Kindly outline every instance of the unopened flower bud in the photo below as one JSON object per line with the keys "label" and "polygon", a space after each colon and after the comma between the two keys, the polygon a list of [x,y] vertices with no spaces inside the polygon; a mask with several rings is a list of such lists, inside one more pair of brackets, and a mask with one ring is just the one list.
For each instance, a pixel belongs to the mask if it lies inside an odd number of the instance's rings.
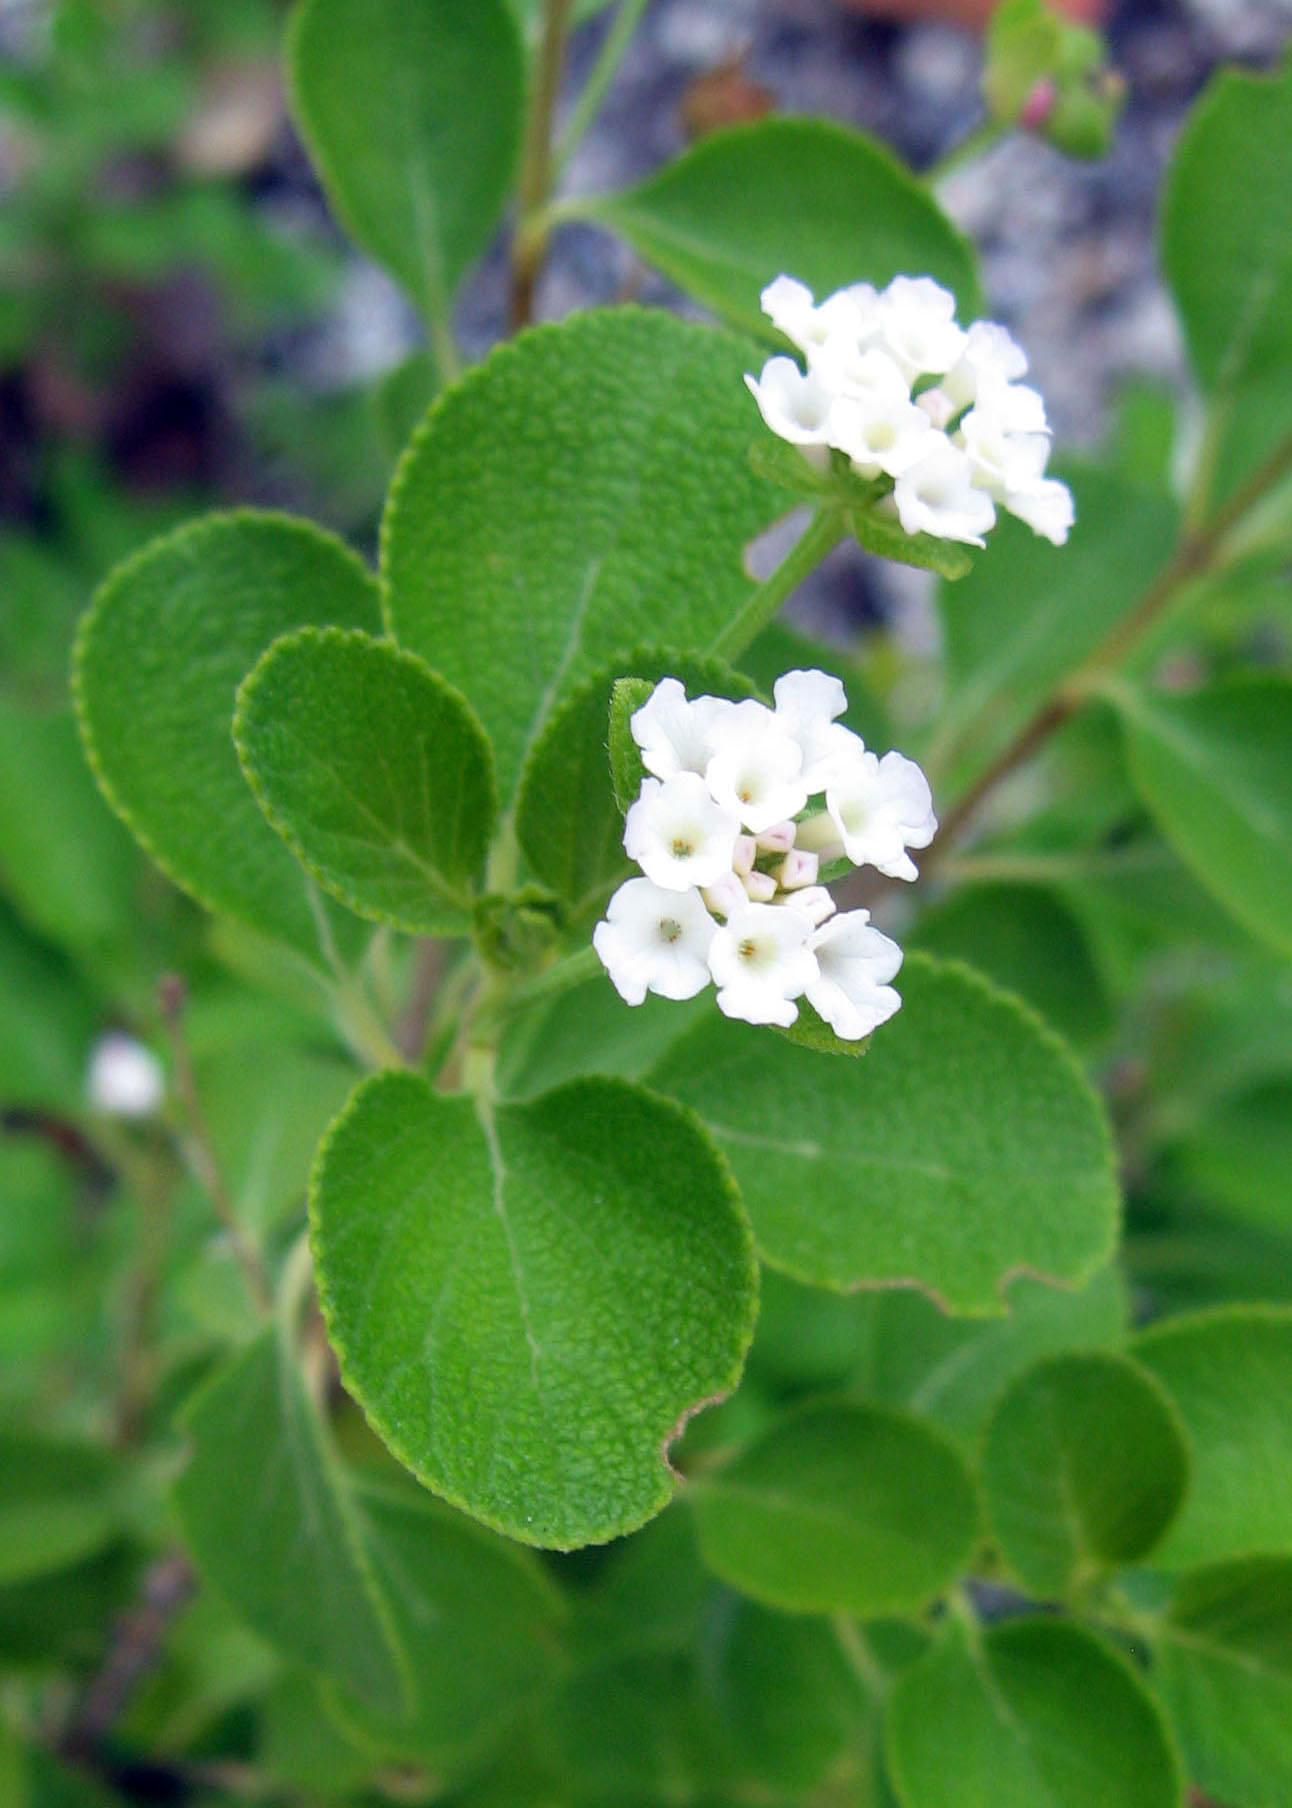
{"label": "unopened flower bud", "polygon": [[101,1036],[92,1049],[86,1077],[86,1091],[91,1108],[108,1115],[136,1119],[148,1118],[159,1109],[165,1094],[165,1077],[161,1063],[151,1050],[129,1035],[116,1031]]}
{"label": "unopened flower bud", "polygon": [[781,888],[788,891],[816,885],[819,868],[819,858],[817,854],[795,848],[790,850],[776,871],[776,877]]}
{"label": "unopened flower bud", "polygon": [[775,896],[778,884],[772,875],[755,869],[743,877],[743,884],[749,901],[760,903],[770,903]]}
{"label": "unopened flower bud", "polygon": [[773,825],[756,836],[756,846],[762,853],[786,853],[795,846],[796,824],[791,820],[786,820]]}
{"label": "unopened flower bud", "polygon": [[725,919],[730,917],[735,910],[742,908],[748,903],[749,898],[741,878],[736,872],[730,872],[714,883],[701,889],[701,896],[707,908],[715,914]]}
{"label": "unopened flower bud", "polygon": [[758,851],[758,845],[753,835],[741,834],[736,839],[733,856],[733,871],[742,878],[752,870]]}

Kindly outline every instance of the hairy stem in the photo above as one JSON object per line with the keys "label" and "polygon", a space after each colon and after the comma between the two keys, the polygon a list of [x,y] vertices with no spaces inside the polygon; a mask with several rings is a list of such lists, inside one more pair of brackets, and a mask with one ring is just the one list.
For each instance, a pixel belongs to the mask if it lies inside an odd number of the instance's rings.
{"label": "hairy stem", "polygon": [[786,599],[848,533],[848,522],[844,514],[828,507],[819,509],[781,563],[749,597],[739,613],[706,649],[719,657],[731,658],[740,653],[775,616]]}
{"label": "hairy stem", "polygon": [[1086,660],[1034,714],[961,796],[943,820],[921,863],[924,871],[946,854],[989,793],[1037,750],[1082,707],[1102,679],[1132,652],[1187,586],[1217,566],[1231,531],[1292,468],[1292,435],[1288,435],[1202,529],[1185,532],[1171,558],[1135,604]]}
{"label": "hairy stem", "polygon": [[552,130],[572,12],[572,0],[546,0],[542,37],[533,74],[518,191],[518,219],[512,246],[511,268],[510,325],[515,332],[531,321],[535,286],[545,257],[550,223],[543,214],[553,180]]}

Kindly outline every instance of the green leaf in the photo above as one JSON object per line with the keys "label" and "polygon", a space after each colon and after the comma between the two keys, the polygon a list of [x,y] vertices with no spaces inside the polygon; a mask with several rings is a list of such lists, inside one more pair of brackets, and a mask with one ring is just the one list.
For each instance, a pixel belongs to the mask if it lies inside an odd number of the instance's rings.
{"label": "green leaf", "polygon": [[88,769],[70,709],[41,713],[0,696],[0,883],[24,918],[36,930],[62,946],[78,950],[92,948],[122,934],[131,916],[140,865],[136,850],[103,801]]}
{"label": "green leaf", "polygon": [[280,639],[266,652],[239,690],[233,732],[242,766],[271,824],[325,888],[359,914],[418,934],[451,931],[465,926],[473,892],[482,873],[497,806],[490,747],[468,703],[415,657],[356,631],[306,629]]}
{"label": "green leaf", "polygon": [[122,1521],[119,1474],[110,1452],[98,1446],[50,1440],[14,1430],[0,1434],[0,1471],[5,1477],[5,1495],[0,1507],[0,1585],[10,1585],[62,1569],[101,1550],[120,1532]]}
{"label": "green leaf", "polygon": [[775,117],[708,135],[683,155],[633,189],[567,205],[568,213],[596,220],[628,240],[636,252],[705,304],[737,325],[765,336],[772,331],[759,306],[759,293],[780,272],[805,282],[820,297],[861,279],[880,285],[901,273],[927,273],[955,291],[966,323],[979,308],[979,294],[972,252],[920,182],[881,145],[860,133],[822,119]]}
{"label": "green leaf", "polygon": [[557,1693],[544,1717],[569,1795],[555,1796],[549,1791],[528,1800],[571,1800],[589,1808],[647,1808],[648,1804],[678,1800],[707,1804],[725,1802],[722,1786],[731,1770],[731,1755],[724,1749],[712,1704],[704,1696],[687,1653],[642,1650],[578,1669]]}
{"label": "green leaf", "polygon": [[515,23],[504,0],[303,0],[292,21],[287,54],[295,114],[335,211],[359,244],[398,278],[418,307],[447,332],[449,305],[460,278],[488,245],[503,210],[516,161],[524,102],[523,56]]}
{"label": "green leaf", "polygon": [[998,1404],[986,1435],[982,1474],[988,1514],[1005,1559],[1030,1592],[1043,1598],[1079,1590],[1109,1568],[1134,1561],[1152,1550],[1179,1509],[1188,1484],[1189,1458],[1183,1430],[1166,1395],[1152,1377],[1125,1356],[1109,1352],[1058,1355],[1033,1366],[1015,1381]]}
{"label": "green leaf", "polygon": [[[610,702],[623,711],[622,683],[643,684],[647,696],[664,676],[679,678],[690,697],[705,694],[741,699],[757,694],[755,685],[721,661],[652,647],[640,648],[586,682],[552,714],[530,752],[520,778],[516,802],[516,835],[534,872],[568,902],[574,920],[590,906],[597,907],[614,884],[633,869],[622,848],[624,809],[616,799],[611,767],[616,728]],[[625,717],[621,720],[619,772],[625,780],[637,751]],[[637,757],[638,779],[629,801],[635,801],[644,769]]]}
{"label": "green leaf", "polygon": [[1131,1345],[1132,1354],[1157,1377],[1179,1410],[1192,1444],[1193,1482],[1181,1514],[1154,1556],[1154,1567],[1183,1568],[1259,1553],[1292,1553],[1292,1429],[1285,1406],[1292,1387],[1292,1311],[1254,1307],[1231,1307],[1168,1320],[1141,1334]]}
{"label": "green leaf", "polygon": [[961,1458],[941,1435],[912,1417],[893,1410],[840,1402],[811,1405],[786,1415],[721,1469],[694,1482],[692,1497],[702,1552],[711,1569],[739,1590],[772,1607],[804,1612],[847,1612],[863,1617],[918,1611],[938,1596],[968,1562],[978,1528],[978,1505],[971,1478]]}
{"label": "green leaf", "polygon": [[1039,885],[1005,882],[959,885],[920,916],[905,946],[965,960],[1001,988],[1016,992],[1057,1030],[1078,1042],[1094,1041],[1109,1031],[1112,1013],[1083,923],[1058,892]]}
{"label": "green leaf", "polygon": [[1166,1164],[1170,1176],[1193,1196],[1203,1198],[1235,1218],[1279,1234],[1292,1235],[1292,1192],[1287,1181],[1292,1169],[1292,1079],[1281,1078],[1247,1090],[1213,1108],[1191,1132],[1169,1151]]}
{"label": "green leaf", "polygon": [[900,1680],[889,1706],[887,1748],[901,1808],[1112,1808],[1181,1808],[1182,1781],[1162,1716],[1129,1664],[1084,1630],[1054,1619],[1025,1619],[990,1628],[971,1644],[958,1627]]}
{"label": "green leaf", "polygon": [[1179,1580],[1160,1631],[1158,1683],[1180,1741],[1191,1778],[1210,1795],[1251,1808],[1282,1808],[1292,1796],[1292,1558],[1258,1558],[1201,1569]]}
{"label": "green leaf", "polygon": [[306,875],[265,822],[240,769],[230,732],[236,687],[272,640],[300,626],[332,623],[380,631],[377,586],[361,564],[339,541],[300,520],[245,512],[205,519],[155,542],[108,577],[81,626],[76,652],[75,689],[81,727],[93,767],[110,802],[158,864],[203,905],[231,915],[321,962],[319,927]]}
{"label": "green leaf", "polygon": [[704,994],[680,1003],[649,995],[641,1006],[628,1011],[599,962],[592,977],[540,1000],[508,1019],[500,1050],[497,1074],[499,1092],[512,1101],[533,1096],[579,1076],[610,1075],[632,1080],[643,1080],[664,1053],[713,1011],[712,997]]}
{"label": "green leaf", "polygon": [[611,769],[612,789],[619,810],[623,816],[637,799],[646,771],[631,731],[631,718],[648,700],[655,686],[649,681],[638,677],[621,677],[615,680],[611,690],[607,751]]}
{"label": "green leaf", "polygon": [[82,977],[70,964],[27,933],[0,903],[0,1100],[6,1107],[53,1106],[79,1111],[83,1107],[86,1067],[94,1034],[101,1028],[100,1012]]}
{"label": "green leaf", "polygon": [[361,1697],[381,1705],[399,1700],[408,1685],[389,1610],[377,1591],[352,1498],[291,1353],[282,1346],[278,1330],[270,1326],[206,1385],[186,1413],[192,1456],[174,1487],[174,1503],[197,1568],[255,1631],[295,1664],[339,1681]]}
{"label": "green leaf", "polygon": [[1292,952],[1292,680],[1282,675],[1249,673],[1186,696],[1159,695],[1119,688],[1114,699],[1122,712],[1131,778],[1165,834],[1195,876],[1249,931],[1286,953]]}
{"label": "green leaf", "polygon": [[713,1613],[702,1651],[702,1678],[745,1768],[774,1786],[790,1790],[809,1789],[819,1784],[860,1732],[870,1709],[854,1672],[844,1656],[831,1624],[825,1620],[770,1612],[752,1601],[724,1594]]}
{"label": "green leaf", "polygon": [[988,763],[1012,738],[1063,678],[1076,669],[1124,616],[1172,551],[1176,530],[1175,506],[1159,493],[1131,490],[1121,478],[1090,470],[1071,473],[1077,520],[1067,545],[1055,548],[1020,522],[1004,518],[993,531],[990,551],[961,582],[943,589],[939,598],[945,625],[948,695],[925,753],[926,762],[944,767],[956,760],[951,773],[957,787]]}
{"label": "green leaf", "polygon": [[321,1299],[346,1382],[390,1447],[430,1488],[497,1529],[529,1543],[565,1547],[607,1539],[641,1524],[668,1503],[673,1483],[664,1452],[690,1410],[734,1387],[753,1328],[757,1275],[747,1226],[726,1166],[690,1116],[622,1081],[578,1081],[528,1103],[478,1111],[468,1097],[438,1095],[414,1075],[389,1072],[361,1084],[322,1148],[312,1187],[313,1236]]}
{"label": "green leaf", "polygon": [[393,1613],[396,1634],[408,1657],[413,1694],[406,1714],[393,1697],[359,1702],[334,1696],[333,1703],[344,1727],[386,1763],[392,1756],[452,1770],[492,1744],[552,1680],[559,1648],[560,1599],[529,1553],[507,1544],[409,1486],[368,1485],[356,1491],[373,1568]]}
{"label": "green leaf", "polygon": [[850,515],[850,523],[855,539],[864,550],[876,556],[934,572],[949,581],[959,581],[973,569],[974,559],[968,546],[924,532],[908,533],[897,524],[874,512],[860,508]]}
{"label": "green leaf", "polygon": [[372,402],[378,435],[383,448],[392,461],[399,456],[443,385],[433,358],[427,351],[416,351],[384,373],[373,393]]}
{"label": "green leaf", "polygon": [[1229,69],[1215,77],[1188,119],[1177,146],[1164,197],[1162,244],[1164,269],[1179,308],[1194,370],[1214,409],[1205,457],[1211,459],[1217,501],[1253,471],[1292,427],[1292,194],[1284,177],[1292,159],[1292,60],[1278,72],[1260,75]]}
{"label": "green leaf", "polygon": [[743,342],[665,314],[624,307],[538,328],[498,350],[437,402],[399,467],[382,527],[387,619],[393,636],[461,690],[478,711],[494,744],[504,805],[545,720],[568,693],[611,660],[642,642],[705,649],[746,602],[751,586],[741,567],[742,551],[783,506],[774,490],[749,472],[744,453],[756,424],[742,378],[755,353]]}
{"label": "green leaf", "polygon": [[978,1458],[983,1429],[993,1407],[1011,1380],[1036,1360],[1051,1353],[1121,1344],[1128,1320],[1125,1287],[1115,1263],[1109,1263],[1079,1288],[1056,1288],[1022,1275],[1012,1280],[1006,1288],[1008,1315],[986,1321],[947,1318],[926,1297],[908,1290],[881,1291],[855,1302],[863,1315],[860,1361],[851,1374],[851,1386],[876,1398],[903,1405],[942,1426]]}
{"label": "green leaf", "polygon": [[908,956],[899,980],[905,1006],[874,1038],[864,1063],[811,1058],[782,1039],[713,1015],[665,1053],[648,1076],[651,1084],[693,1106],[730,1158],[766,1262],[803,1281],[842,1289],[900,1282],[930,1290],[956,1312],[990,1313],[1002,1311],[1002,1284],[1019,1269],[1070,1282],[1084,1278],[1111,1251],[1119,1204],[1108,1131],[1098,1102],[1068,1051],[1024,1009],[961,967]]}

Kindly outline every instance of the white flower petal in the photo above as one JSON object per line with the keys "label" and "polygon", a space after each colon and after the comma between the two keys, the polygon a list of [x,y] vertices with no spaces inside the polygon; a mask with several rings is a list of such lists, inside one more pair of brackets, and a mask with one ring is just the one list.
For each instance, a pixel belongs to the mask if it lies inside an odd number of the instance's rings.
{"label": "white flower petal", "polygon": [[1005,499],[1005,507],[1039,534],[1058,546],[1065,543],[1074,521],[1074,506],[1071,492],[1065,484],[1056,479],[1041,479],[1031,486],[1010,492]]}
{"label": "white flower petal", "polygon": [[648,991],[675,1001],[693,997],[709,983],[708,953],[717,925],[696,891],[666,890],[643,878],[626,881],[611,898],[605,919],[596,925],[592,943],[621,997],[632,1006],[642,1003]]}
{"label": "white flower petal", "polygon": [[673,892],[712,884],[732,869],[735,845],[741,827],[738,816],[715,801],[702,778],[692,772],[681,772],[663,781],[651,778],[644,780],[639,797],[627,813],[623,841],[625,851],[657,885]]}
{"label": "white flower petal", "polygon": [[797,740],[784,729],[773,712],[752,699],[736,704],[720,725],[717,748],[706,769],[705,780],[714,799],[726,809],[737,814],[745,829],[755,836],[803,810],[808,795],[802,781],[803,752]]}
{"label": "white flower petal", "polygon": [[671,676],[659,682],[646,702],[630,718],[630,729],[647,770],[663,780],[683,771],[702,775],[713,752],[720,721],[733,705],[725,699],[703,696],[688,701],[681,682]]}
{"label": "white flower petal", "polygon": [[782,439],[801,446],[827,446],[830,442],[831,418],[836,396],[811,371],[803,373],[791,358],[778,356],[767,361],[759,378],[746,373],[745,381],[767,426]]}
{"label": "white flower petal", "polygon": [[906,469],[895,481],[893,498],[902,528],[908,533],[926,532],[934,536],[984,546],[984,535],[995,523],[995,506],[990,496],[973,483],[973,470],[967,454],[940,434],[930,433],[931,445],[916,463]]}
{"label": "white flower petal", "polygon": [[804,990],[810,1004],[843,1040],[857,1040],[866,1036],[900,1009],[900,996],[888,983],[900,969],[903,956],[897,944],[869,924],[869,912],[860,910],[835,915],[814,931],[808,942],[818,962],[818,975]]}
{"label": "white flower petal", "polygon": [[725,1015],[756,1023],[792,1024],[797,1016],[796,1000],[818,973],[816,958],[806,945],[813,926],[810,916],[790,905],[750,904],[715,934],[709,953],[709,969],[718,988],[717,1003]]}
{"label": "white flower petal", "polygon": [[913,880],[918,874],[905,849],[925,847],[931,841],[937,826],[927,779],[917,764],[894,750],[879,758],[868,752],[826,791],[827,809],[850,860],[856,865],[869,864],[891,877]]}

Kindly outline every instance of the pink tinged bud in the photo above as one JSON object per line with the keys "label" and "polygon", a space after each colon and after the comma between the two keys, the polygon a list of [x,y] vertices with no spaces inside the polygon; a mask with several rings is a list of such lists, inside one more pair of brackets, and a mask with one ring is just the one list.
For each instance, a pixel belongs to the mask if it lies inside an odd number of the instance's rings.
{"label": "pink tinged bud", "polygon": [[1045,76],[1035,84],[1024,103],[1019,116],[1020,124],[1027,130],[1036,131],[1043,127],[1053,113],[1057,98],[1057,92],[1054,80]]}
{"label": "pink tinged bud", "polygon": [[822,862],[827,864],[843,855],[844,850],[843,839],[829,811],[824,811],[805,820],[798,825],[796,847],[801,850],[815,851]]}
{"label": "pink tinged bud", "polygon": [[743,878],[752,870],[758,851],[758,845],[753,835],[741,834],[736,839],[732,863],[734,872]]}
{"label": "pink tinged bud", "polygon": [[764,853],[788,853],[795,845],[796,826],[793,821],[787,820],[776,824],[755,836],[757,848]]}
{"label": "pink tinged bud", "polygon": [[829,891],[823,886],[815,885],[796,891],[791,900],[782,900],[799,913],[807,916],[815,929],[835,914],[836,905]]}
{"label": "pink tinged bud", "polygon": [[819,858],[817,854],[795,848],[790,850],[776,871],[776,876],[781,888],[788,891],[816,885],[819,868]]}
{"label": "pink tinged bud", "polygon": [[777,889],[776,879],[770,874],[754,870],[744,876],[743,883],[749,901],[757,903],[770,903],[775,896]]}
{"label": "pink tinged bud", "polygon": [[730,917],[735,910],[743,908],[750,900],[739,874],[733,872],[724,876],[713,885],[702,888],[701,896],[709,911],[725,919]]}

